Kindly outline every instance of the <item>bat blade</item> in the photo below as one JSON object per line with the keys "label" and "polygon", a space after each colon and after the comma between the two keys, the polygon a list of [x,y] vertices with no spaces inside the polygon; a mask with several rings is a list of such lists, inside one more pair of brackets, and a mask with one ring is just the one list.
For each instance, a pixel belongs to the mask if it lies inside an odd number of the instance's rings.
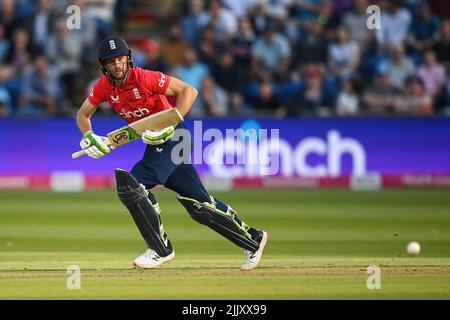
{"label": "bat blade", "polygon": [[128,125],[108,133],[108,138],[114,147],[120,146],[136,139],[140,138],[142,134],[145,130],[149,130],[158,131],[163,129],[171,125],[175,125],[184,120],[176,107],[171,109],[162,111],[149,116],[132,123]]}

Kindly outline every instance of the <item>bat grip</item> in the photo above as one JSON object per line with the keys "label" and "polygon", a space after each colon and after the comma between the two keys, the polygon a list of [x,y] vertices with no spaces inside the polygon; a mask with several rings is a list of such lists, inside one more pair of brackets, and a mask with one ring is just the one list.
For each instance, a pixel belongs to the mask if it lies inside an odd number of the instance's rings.
{"label": "bat grip", "polygon": [[76,159],[81,157],[81,156],[85,155],[85,150],[81,150],[79,151],[78,151],[72,154],[72,159]]}

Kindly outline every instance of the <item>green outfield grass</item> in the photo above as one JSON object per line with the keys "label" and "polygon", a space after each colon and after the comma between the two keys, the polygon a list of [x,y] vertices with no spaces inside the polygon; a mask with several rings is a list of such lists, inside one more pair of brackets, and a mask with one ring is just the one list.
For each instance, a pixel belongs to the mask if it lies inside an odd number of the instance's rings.
{"label": "green outfield grass", "polygon": [[[247,223],[267,230],[271,235],[260,267],[250,272],[241,272],[239,268],[244,259],[244,252],[205,227],[194,222],[179,204],[172,192],[160,190],[155,191],[163,212],[164,226],[171,239],[176,251],[175,259],[159,268],[152,270],[136,270],[131,267],[132,260],[144,250],[143,242],[130,216],[117,199],[115,191],[72,193],[26,192],[0,192],[0,299],[117,299],[389,299],[450,299],[450,192],[442,190],[398,190],[376,192],[324,191],[274,191],[260,190],[213,193],[232,206]],[[381,290],[368,290],[366,286],[367,275],[366,270],[369,265],[378,265],[381,269]],[[81,269],[81,290],[66,289],[67,266],[78,265]],[[405,250],[406,244],[413,240],[420,241],[423,250],[418,257],[407,257]]]}

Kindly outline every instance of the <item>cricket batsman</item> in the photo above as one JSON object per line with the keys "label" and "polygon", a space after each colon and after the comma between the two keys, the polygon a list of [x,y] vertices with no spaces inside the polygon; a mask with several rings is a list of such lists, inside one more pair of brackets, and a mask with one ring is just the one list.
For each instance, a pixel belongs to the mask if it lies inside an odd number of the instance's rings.
{"label": "cricket batsman", "polygon": [[[244,249],[246,260],[240,269],[246,271],[255,268],[259,263],[268,238],[268,232],[248,226],[231,207],[208,193],[200,180],[196,171],[192,164],[188,163],[175,164],[171,159],[171,150],[178,143],[171,140],[176,130],[187,129],[182,122],[174,126],[169,126],[160,131],[145,130],[142,135],[142,140],[147,146],[142,159],[136,163],[130,172],[119,169],[115,169],[116,186],[119,199],[129,211],[141,234],[148,248],[145,252],[134,260],[133,265],[140,268],[154,268],[174,258],[175,254],[174,249],[163,227],[159,205],[150,190],[157,185],[163,185],[177,193],[177,198],[194,220],[207,226],[238,246]],[[80,146],[88,156],[97,159],[109,154],[111,149],[106,142],[107,138],[94,134],[90,119],[101,102],[108,101],[116,113],[127,122],[131,123],[155,113],[172,108],[166,96],[177,96],[176,107],[183,117],[188,113],[198,94],[196,89],[182,81],[159,72],[147,70],[133,66],[132,53],[124,39],[114,36],[105,39],[101,42],[98,51],[98,59],[103,75],[94,85],[89,95],[77,113],[76,120],[78,127],[83,135]]]}

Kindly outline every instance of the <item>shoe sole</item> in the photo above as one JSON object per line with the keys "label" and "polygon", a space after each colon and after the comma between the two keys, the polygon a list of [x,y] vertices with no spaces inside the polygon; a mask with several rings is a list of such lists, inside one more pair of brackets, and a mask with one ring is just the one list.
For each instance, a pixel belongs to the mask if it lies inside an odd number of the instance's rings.
{"label": "shoe sole", "polygon": [[262,247],[261,251],[261,255],[259,260],[257,264],[252,268],[248,269],[243,269],[241,266],[241,271],[245,272],[248,271],[249,271],[257,267],[259,264],[262,258],[263,253],[269,239],[269,233],[265,231],[264,230],[264,232],[266,236],[264,240],[264,236],[261,243],[263,247]]}
{"label": "shoe sole", "polygon": [[173,252],[168,256],[163,258],[156,264],[154,264],[150,266],[141,265],[137,265],[133,260],[133,266],[140,269],[150,269],[155,268],[163,264],[172,260],[175,256],[175,252]]}

